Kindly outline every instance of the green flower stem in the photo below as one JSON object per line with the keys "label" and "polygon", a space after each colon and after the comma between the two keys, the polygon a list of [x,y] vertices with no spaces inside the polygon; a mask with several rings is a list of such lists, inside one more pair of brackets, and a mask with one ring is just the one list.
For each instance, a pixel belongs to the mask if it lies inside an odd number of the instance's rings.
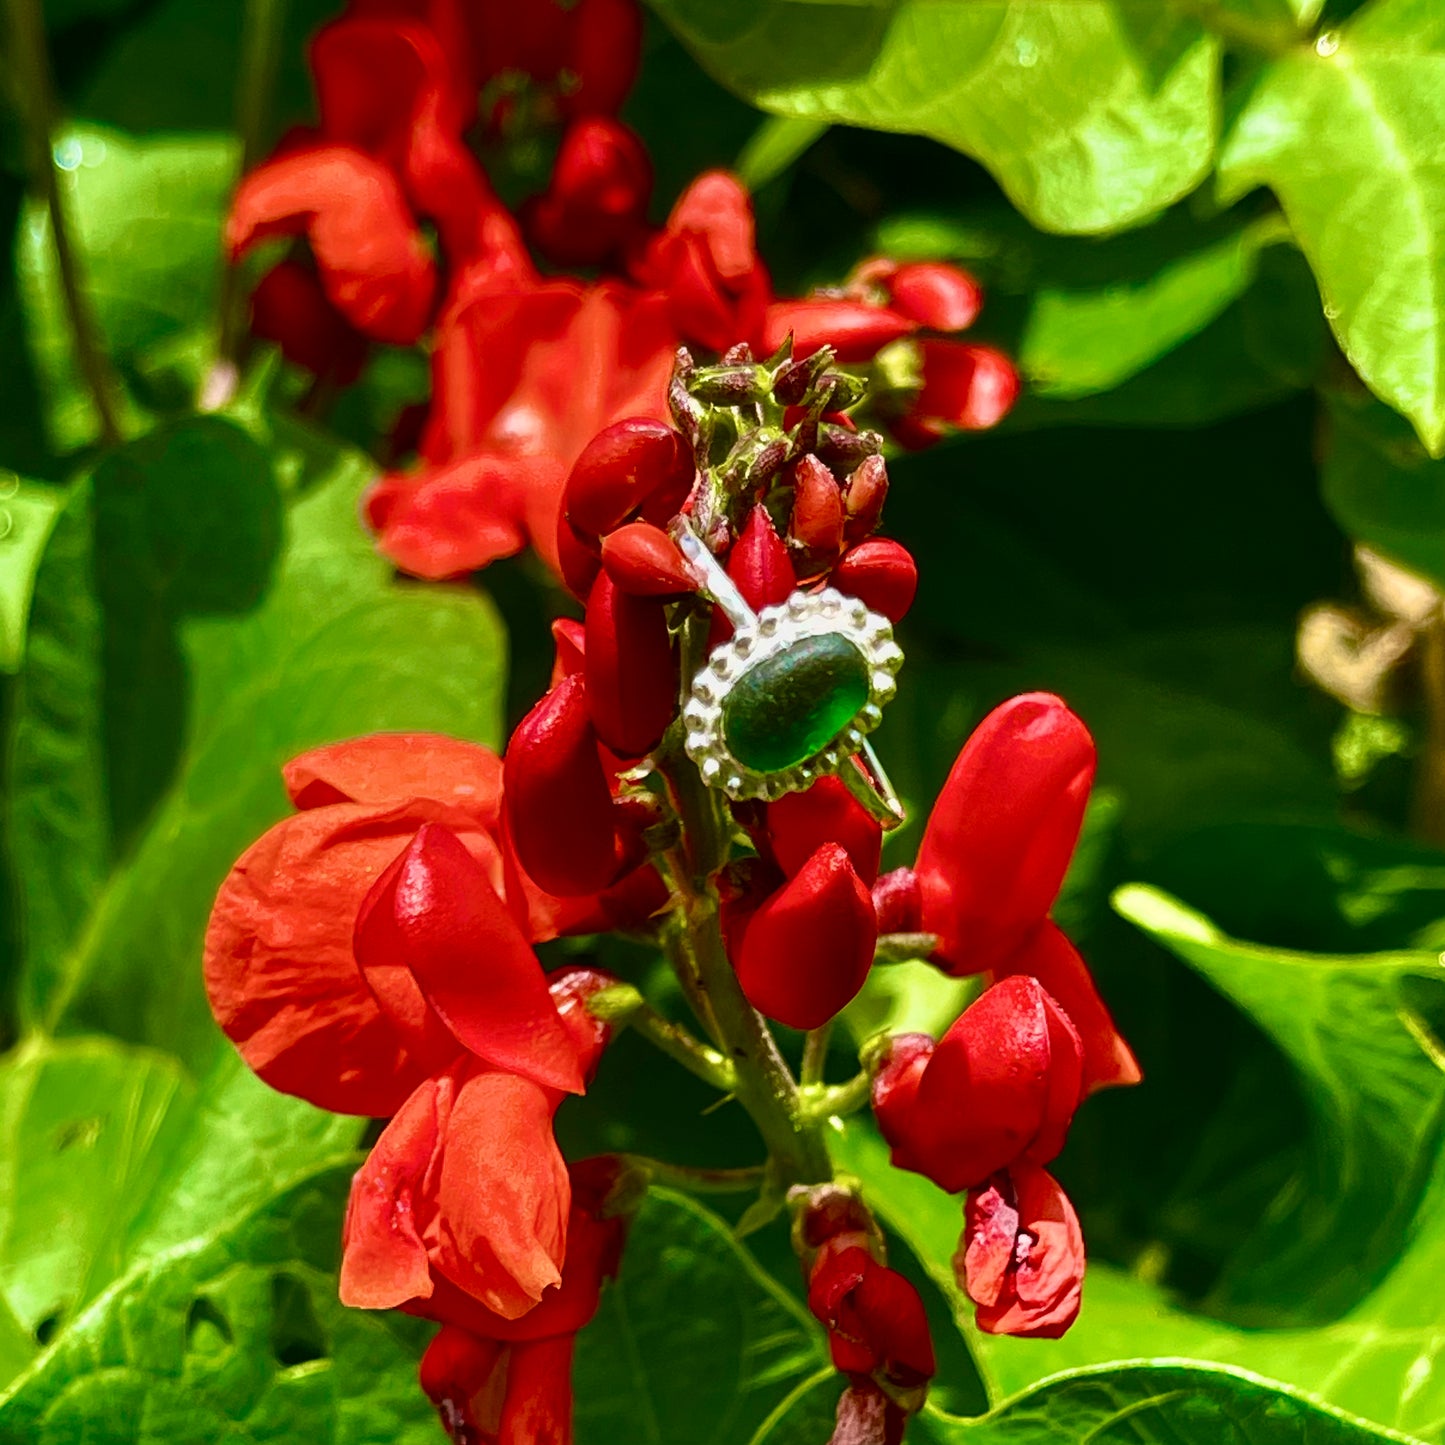
{"label": "green flower stem", "polygon": [[616,1024],[630,1027],[690,1072],[727,1094],[735,1093],[737,1083],[735,1069],[722,1054],[699,1041],[688,1030],[659,1014],[634,986],[623,984],[600,991],[588,1003],[589,1011],[597,1017]]}
{"label": "green flower stem", "polygon": [[799,1077],[800,1084],[805,1090],[808,1086],[823,1084],[830,1037],[832,1030],[832,1020],[806,1033]]}
{"label": "green flower stem", "polygon": [[649,1183],[678,1188],[691,1193],[734,1193],[755,1190],[761,1186],[765,1177],[765,1165],[734,1168],[705,1168],[673,1164],[639,1155],[626,1154],[621,1156],[622,1163],[638,1169],[649,1175]]}
{"label": "green flower stem", "polygon": [[33,181],[43,196],[49,216],[59,276],[73,340],[77,364],[92,400],[103,442],[109,447],[121,441],[117,401],[119,390],[90,301],[81,284],[78,263],[54,158],[54,138],[57,110],[41,0],[3,0],[9,25],[9,70],[16,100],[23,115]]}
{"label": "green flower stem", "polygon": [[872,1081],[871,1072],[867,1068],[845,1083],[834,1086],[819,1086],[805,1087],[802,1092],[802,1106],[805,1117],[817,1124],[834,1117],[845,1117],[860,1111],[870,1103]]}

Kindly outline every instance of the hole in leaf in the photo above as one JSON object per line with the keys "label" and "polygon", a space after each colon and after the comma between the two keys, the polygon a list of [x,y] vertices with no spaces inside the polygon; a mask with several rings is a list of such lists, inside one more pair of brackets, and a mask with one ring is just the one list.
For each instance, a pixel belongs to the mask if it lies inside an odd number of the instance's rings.
{"label": "hole in leaf", "polygon": [[222,1311],[208,1298],[201,1296],[193,1300],[187,1312],[186,1329],[186,1350],[206,1353],[213,1353],[233,1342],[233,1332],[228,1320]]}
{"label": "hole in leaf", "polygon": [[274,1357],[283,1367],[290,1367],[325,1358],[329,1352],[326,1336],[314,1308],[310,1292],[300,1280],[289,1274],[278,1273],[272,1276],[272,1304],[271,1349]]}
{"label": "hole in leaf", "polygon": [[37,1324],[34,1331],[34,1337],[37,1343],[43,1347],[49,1344],[53,1338],[59,1326],[61,1317],[57,1310],[48,1315]]}
{"label": "hole in leaf", "polygon": [[104,1118],[99,1115],[69,1121],[57,1129],[54,1138],[55,1153],[63,1153],[73,1148],[89,1149],[95,1145],[104,1127]]}

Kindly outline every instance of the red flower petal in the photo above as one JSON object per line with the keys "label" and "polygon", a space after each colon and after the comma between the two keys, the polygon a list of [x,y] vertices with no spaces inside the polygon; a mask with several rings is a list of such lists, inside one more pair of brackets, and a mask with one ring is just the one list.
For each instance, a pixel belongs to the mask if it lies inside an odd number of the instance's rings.
{"label": "red flower petal", "polygon": [[696,477],[693,453],[680,433],[666,424],[644,417],[631,417],[606,427],[590,440],[570,470],[563,498],[563,513],[582,535],[602,538],[644,509],[657,513],[663,522],[681,506]]}
{"label": "red flower petal", "polygon": [[930,340],[919,343],[924,384],[914,404],[914,413],[926,422],[939,421],[969,430],[985,429],[997,425],[1010,410],[1020,390],[1020,380],[1012,361],[997,349],[942,340]]}
{"label": "red flower petal", "polygon": [[502,759],[485,746],[434,733],[378,733],[314,749],[286,763],[281,773],[292,804],[302,810],[343,802],[387,807],[411,798],[433,799],[473,816],[480,827],[493,829],[500,820],[502,789]]}
{"label": "red flower petal", "polygon": [[514,732],[506,756],[506,807],[508,832],[522,867],[543,890],[558,896],[593,894],[605,888],[616,878],[620,863],[611,792],[598,752],[597,738],[591,723],[582,676],[574,672],[540,700]]}
{"label": "red flower petal", "polygon": [[766,805],[765,814],[768,844],[779,867],[789,878],[796,876],[823,844],[833,841],[842,847],[863,884],[870,888],[877,881],[882,842],[882,825],[859,803],[837,777],[822,777],[804,792],[788,794]]}
{"label": "red flower petal", "polygon": [[602,539],[602,564],[618,587],[637,596],[675,597],[697,591],[697,584],[688,570],[679,549],[666,532],[648,522],[638,521],[622,526]]}
{"label": "red flower petal", "polygon": [[1083,1091],[1086,1095],[1104,1087],[1133,1085],[1141,1081],[1142,1073],[1130,1048],[1119,1033],[1085,963],[1074,946],[1052,921],[1046,921],[1010,958],[998,975],[1027,974],[1036,978],[1058,1002],[1078,1032],[1083,1048]]}
{"label": "red flower petal", "polygon": [[971,973],[1002,965],[1043,920],[1060,887],[1079,832],[1095,767],[1094,744],[1082,722],[1055,696],[1037,693],[1015,697],[989,713],[961,750],[927,823],[916,866],[923,897],[922,928],[939,936],[938,959],[953,973]]}
{"label": "red flower petal", "polygon": [[245,177],[237,191],[225,233],[231,256],[238,257],[266,235],[306,233],[328,298],[358,331],[378,340],[407,346],[417,340],[428,322],[436,290],[436,270],[393,172],[360,151],[345,146],[323,145],[268,161]]}
{"label": "red flower petal", "polygon": [[436,1216],[433,1264],[442,1275],[490,1309],[510,1320],[528,1312],[561,1277],[570,1195],[568,1174],[551,1132],[552,1103],[539,1086],[511,1074],[484,1069],[462,1079],[448,1110],[443,1110],[441,1165],[435,1178]]}
{"label": "red flower petal", "polygon": [[[429,1073],[429,1061],[412,1059],[395,1024],[384,1014],[358,968],[352,950],[352,927],[366,893],[422,822],[438,817],[465,829],[469,820],[435,803],[415,802],[389,808],[345,804],[304,812],[273,827],[239,859],[218,892],[205,940],[205,982],[215,1017],[250,1067],[273,1087],[333,1111],[380,1117],[392,1115]],[[477,833],[468,840],[480,849],[495,849],[489,838]]]}
{"label": "red flower petal", "polygon": [[584,672],[588,705],[596,731],[605,744],[622,757],[639,757],[659,742],[677,709],[676,663],[663,605],[654,599],[636,597],[622,592],[604,571],[594,585],[587,604]]}
{"label": "red flower petal", "polygon": [[343,1252],[339,1290],[342,1303],[358,1308],[392,1308],[433,1293],[427,1248],[421,1234],[432,1211],[423,1193],[427,1175],[439,1145],[438,1082],[429,1078],[408,1098],[381,1135],[365,1163],[353,1178],[343,1232]]}
{"label": "red flower petal", "polygon": [[959,268],[940,262],[919,262],[900,265],[887,282],[893,308],[924,326],[937,331],[959,331],[971,326],[982,306],[982,290],[975,280]]}
{"label": "red flower petal", "polygon": [[735,962],[738,979],[749,1001],[765,1015],[795,1029],[813,1029],[830,1020],[860,991],[871,966],[876,937],[876,920],[870,896],[842,847],[831,842],[818,849],[794,877],[758,908],[748,923]]}
{"label": "red flower petal", "polygon": [[536,956],[484,872],[458,838],[445,827],[424,824],[403,854],[370,891],[356,924],[356,955],[369,980],[399,972],[410,974],[421,995],[457,1041],[482,1060],[544,1086],[580,1094],[584,1088],[576,1051],[561,1023]]}
{"label": "red flower petal", "polygon": [[887,308],[847,299],[804,299],[778,302],[768,307],[764,318],[762,347],[764,354],[772,354],[791,333],[797,357],[806,357],[825,345],[833,347],[842,363],[856,363],[871,360],[882,348],[917,331],[917,322]]}

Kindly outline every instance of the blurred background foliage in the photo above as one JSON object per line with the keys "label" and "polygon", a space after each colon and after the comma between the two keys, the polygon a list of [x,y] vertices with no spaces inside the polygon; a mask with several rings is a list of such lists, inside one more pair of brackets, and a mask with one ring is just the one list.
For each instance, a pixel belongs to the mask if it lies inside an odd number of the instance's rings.
{"label": "blurred background foliage", "polygon": [[[1359,607],[1358,544],[1445,588],[1445,18],[1432,0],[905,0],[889,5],[746,0],[655,0],[641,80],[625,113],[655,156],[660,213],[701,168],[736,165],[755,190],[761,249],[782,291],[835,282],[870,252],[960,261],[988,291],[979,334],[1019,358],[1026,392],[1001,428],[892,462],[888,528],[918,555],[922,591],[902,631],[909,666],[878,741],[903,795],[924,813],[968,729],[1000,698],[1034,687],[1062,693],[1099,739],[1100,787],[1058,917],[1079,941],[1146,1072],[1145,1085],[1084,1109],[1057,1172],[1080,1207],[1094,1262],[1079,1327],[1052,1345],[976,1337],[950,1277],[958,1207],[918,1178],[892,1174],[865,1123],[839,1137],[839,1161],[867,1181],[937,1319],[942,1406],[970,1415],[1061,1370],[1083,1371],[972,1427],[936,1414],[914,1426],[925,1441],[1042,1441],[1063,1420],[1076,1439],[1124,1414],[1148,1440],[1291,1440],[1374,1437],[1316,1402],[1432,1442],[1445,1439],[1443,1263],[1445,829],[1429,782],[1443,720],[1429,670],[1442,625],[1437,599],[1377,706],[1350,708],[1307,681],[1295,658],[1300,615],[1323,599]],[[497,744],[545,684],[549,597],[539,573],[505,564],[468,587],[398,580],[355,522],[372,446],[428,382],[420,357],[383,353],[322,427],[289,414],[292,380],[264,364],[223,417],[194,414],[218,328],[220,222],[235,175],[242,0],[50,0],[45,10],[67,128],[55,147],[90,295],[121,384],[125,445],[104,450],[72,349],[45,211],[26,195],[23,135],[12,106],[0,124],[0,665],[6,902],[0,924],[0,1263],[0,1426],[0,1440],[215,1440],[241,1419],[253,1438],[438,1439],[411,1383],[418,1331],[334,1303],[335,1218],[358,1129],[269,1095],[235,1065],[208,1016],[197,961],[210,896],[233,856],[286,807],[276,767],[305,746],[378,728],[437,729]],[[580,1439],[821,1441],[833,1396],[808,1384],[825,1362],[776,1231],[734,1246],[715,1215],[659,1195],[579,1364]],[[736,1111],[698,1117],[706,1094],[624,1037],[588,1100],[562,1114],[568,1149],[639,1148],[681,1161],[751,1163],[752,1134]],[[303,45],[332,0],[289,0],[266,141],[311,111]],[[951,1015],[931,974],[903,965],[854,1005],[855,1032]],[[548,172],[548,155],[497,156],[501,188],[520,194]],[[1316,673],[1345,693],[1364,635],[1346,634]],[[1146,1355],[1202,1362],[1186,1375],[1096,1368]],[[650,962],[607,944],[607,964],[644,975]],[[624,1380],[608,1342],[627,1335],[636,1369]],[[889,840],[893,863],[911,860],[917,825]]]}

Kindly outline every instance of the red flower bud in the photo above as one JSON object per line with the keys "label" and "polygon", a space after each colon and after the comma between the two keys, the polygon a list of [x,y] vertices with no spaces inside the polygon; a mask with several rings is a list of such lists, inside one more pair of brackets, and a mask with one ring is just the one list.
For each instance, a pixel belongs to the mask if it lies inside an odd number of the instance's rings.
{"label": "red flower bud", "polygon": [[918,577],[916,564],[906,548],[892,539],[872,538],[851,548],[831,573],[830,583],[841,592],[859,598],[872,610],[883,615],[896,624],[906,615],[915,597]]}
{"label": "red flower bud", "polygon": [[1022,974],[1032,976],[1057,1000],[1079,1034],[1083,1052],[1083,1091],[1085,1095],[1104,1087],[1133,1085],[1141,1080],[1142,1072],[1099,995],[1085,961],[1056,924],[1047,920],[998,972],[1001,977]]}
{"label": "red flower bud", "polygon": [[965,1231],[953,1263],[957,1280],[977,1306],[976,1323],[984,1332],[1035,1338],[1059,1338],[1078,1316],[1085,1260],[1083,1239],[1075,1211],[1056,1181],[1042,1169],[1027,1165],[998,1174],[968,1195],[965,1213]]}
{"label": "red flower bud", "polygon": [[954,1023],[930,1054],[913,1035],[904,1049],[891,1053],[875,1077],[874,1110],[896,1166],[921,1173],[952,1194],[979,1185],[991,1174],[1018,1161],[1046,1164],[1062,1147],[1081,1094],[1082,1048],[1072,1024],[1045,990],[1032,978],[1012,977],[987,990]]}
{"label": "red flower bud", "polygon": [[917,875],[913,869],[899,868],[881,876],[873,887],[872,895],[878,917],[879,934],[914,933],[922,930],[922,897]]}
{"label": "red flower bud", "polygon": [[614,582],[621,590],[640,596],[674,597],[695,591],[697,585],[689,572],[679,549],[666,532],[648,522],[640,521],[622,526],[602,539],[602,565]]}
{"label": "red flower bud", "polygon": [[998,424],[1010,410],[1018,394],[1020,383],[1014,364],[1000,351],[986,347],[941,340],[920,342],[924,383],[912,410],[926,425],[937,422],[970,430],[986,429]]}
{"label": "red flower bud", "polygon": [[562,512],[583,537],[601,538],[638,513],[663,526],[680,509],[694,481],[695,467],[692,451],[680,433],[661,422],[637,417],[617,422],[601,431],[588,443],[573,466],[564,491]]}
{"label": "red flower bud", "polygon": [[595,540],[584,538],[566,518],[559,515],[556,542],[558,565],[563,581],[575,598],[585,599],[596,579],[600,566]]}
{"label": "red flower bud", "polygon": [[766,805],[765,822],[768,846],[775,860],[787,877],[796,877],[819,848],[830,841],[842,846],[862,883],[871,888],[878,876],[882,837],[882,826],[853,796],[838,777],[822,777],[805,791],[790,793]]}
{"label": "red flower bud", "polygon": [[609,885],[618,874],[619,861],[611,792],[599,755],[581,675],[567,677],[533,707],[514,732],[506,751],[504,804],[508,831],[520,865],[539,887],[556,896],[594,894]]}
{"label": "red flower bud", "polygon": [[569,126],[557,156],[548,192],[528,205],[522,213],[530,239],[552,262],[565,267],[600,265],[616,254],[643,225],[652,187],[652,166],[641,141],[628,127],[610,117],[582,117]]}
{"label": "red flower bud", "polygon": [[604,743],[622,757],[638,757],[649,751],[661,738],[677,709],[676,666],[663,605],[651,598],[635,597],[619,589],[605,571],[599,576],[587,601],[585,671],[587,702],[596,731]]}
{"label": "red flower bud", "polygon": [[363,902],[355,928],[356,959],[383,1008],[409,1032],[434,1032],[430,1010],[462,1045],[487,1063],[547,1087],[578,1093],[584,1091],[576,1051],[559,1020],[535,954],[483,870],[455,834],[438,824],[424,824],[403,854],[378,879]]}
{"label": "red flower bud", "polygon": [[735,963],[738,979],[749,1001],[767,1016],[795,1029],[813,1029],[828,1021],[858,993],[867,977],[876,941],[876,920],[869,894],[841,846],[831,842],[818,849],[794,877],[756,910],[745,930]]}
{"label": "red flower bud", "polygon": [[802,457],[793,467],[794,498],[789,529],[791,537],[805,549],[832,558],[841,550],[843,531],[843,499],[836,479],[830,470],[809,453]]}
{"label": "red flower bud", "polygon": [[982,305],[982,291],[975,279],[956,267],[938,261],[903,264],[892,275],[887,284],[893,309],[932,330],[948,332],[964,330],[974,322]]}
{"label": "red flower bud", "polygon": [[766,355],[776,351],[790,334],[793,338],[795,356],[802,358],[826,345],[833,347],[840,362],[855,363],[871,360],[882,348],[917,331],[917,322],[891,309],[853,300],[814,298],[777,302],[767,308],[764,319],[763,350]]}
{"label": "red flower bud", "polygon": [[940,936],[937,958],[952,974],[974,973],[1003,965],[1044,919],[1060,887],[1079,832],[1095,767],[1094,743],[1083,724],[1058,697],[1037,692],[1010,699],[987,716],[962,748],[926,825],[916,866],[923,897],[922,929]]}
{"label": "red flower bud", "polygon": [[848,478],[844,496],[845,518],[845,537],[851,542],[856,542],[870,535],[879,525],[888,487],[887,465],[881,454],[867,456]]}
{"label": "red flower bud", "polygon": [[827,1327],[834,1368],[851,1375],[883,1374],[891,1383],[907,1389],[926,1382],[935,1372],[936,1364],[924,1306],[915,1288],[904,1276],[875,1261],[862,1242],[863,1236],[845,1233],[824,1242],[809,1273],[808,1303],[811,1312]]}
{"label": "red flower bud", "polygon": [[786,546],[777,533],[766,509],[760,504],[754,507],[728,558],[727,573],[753,611],[784,601],[798,585]]}

